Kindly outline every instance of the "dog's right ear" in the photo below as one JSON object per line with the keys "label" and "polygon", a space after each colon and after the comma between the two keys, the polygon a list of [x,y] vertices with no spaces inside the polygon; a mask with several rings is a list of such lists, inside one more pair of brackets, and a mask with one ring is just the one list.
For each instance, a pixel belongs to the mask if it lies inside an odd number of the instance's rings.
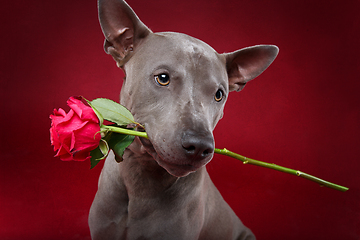
{"label": "dog's right ear", "polygon": [[121,0],[99,0],[98,3],[99,20],[105,39],[104,48],[106,53],[112,55],[118,66],[121,67],[129,58],[133,49],[137,47],[142,40],[152,32],[142,23],[135,13],[125,1]]}

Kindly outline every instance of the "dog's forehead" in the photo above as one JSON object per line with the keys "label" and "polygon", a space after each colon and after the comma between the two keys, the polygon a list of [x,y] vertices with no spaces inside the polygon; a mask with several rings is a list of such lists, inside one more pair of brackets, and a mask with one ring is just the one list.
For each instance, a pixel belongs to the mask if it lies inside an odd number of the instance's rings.
{"label": "dog's forehead", "polygon": [[163,33],[157,33],[156,35],[163,38],[165,43],[166,42],[174,48],[176,54],[180,52],[186,55],[191,56],[205,57],[210,59],[214,58],[218,58],[218,55],[216,51],[210,46],[204,42],[200,40],[185,34],[178,33],[172,32],[167,32]]}
{"label": "dog's forehead", "polygon": [[185,34],[173,32],[162,32],[151,34],[146,41],[150,41],[152,44],[143,44],[139,51],[144,53],[151,54],[154,56],[158,56],[172,58],[174,57],[178,59],[183,58],[198,58],[206,59],[213,62],[219,61],[223,61],[222,56],[216,52],[213,48],[201,40],[197,39]]}
{"label": "dog's forehead", "polygon": [[137,74],[144,74],[146,75],[158,68],[172,69],[183,73],[191,71],[195,77],[203,74],[203,78],[207,74],[217,75],[217,78],[226,78],[225,58],[222,54],[218,54],[211,46],[200,40],[192,37],[185,34],[173,32],[163,32],[159,33],[153,33],[149,35],[139,47],[135,51],[133,56],[125,67],[128,70],[132,69],[137,71]]}
{"label": "dog's forehead", "polygon": [[166,40],[164,40],[177,48],[175,49],[180,48],[182,53],[183,52],[192,55],[203,55],[208,57],[212,57],[215,56],[216,51],[207,44],[198,39],[192,37],[184,34],[178,33],[173,33],[169,32],[167,33],[161,33],[157,34],[160,36],[164,36]]}

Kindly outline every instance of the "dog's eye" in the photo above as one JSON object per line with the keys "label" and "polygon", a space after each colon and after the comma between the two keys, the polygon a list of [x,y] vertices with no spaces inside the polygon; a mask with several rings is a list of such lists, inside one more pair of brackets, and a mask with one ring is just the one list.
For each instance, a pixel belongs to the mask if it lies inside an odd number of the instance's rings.
{"label": "dog's eye", "polygon": [[168,74],[164,73],[157,75],[155,75],[155,78],[156,82],[162,86],[167,86],[170,82],[170,78]]}
{"label": "dog's eye", "polygon": [[217,91],[214,97],[215,101],[219,102],[223,99],[223,95],[224,95],[222,90],[220,89],[218,90]]}

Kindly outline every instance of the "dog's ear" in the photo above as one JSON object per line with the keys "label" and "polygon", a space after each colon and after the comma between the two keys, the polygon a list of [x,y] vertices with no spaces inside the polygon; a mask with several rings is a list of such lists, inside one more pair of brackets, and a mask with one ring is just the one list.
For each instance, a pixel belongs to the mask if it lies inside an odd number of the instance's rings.
{"label": "dog's ear", "polygon": [[226,62],[226,66],[229,80],[229,91],[238,91],[242,90],[247,82],[253,79],[262,73],[273,61],[276,57],[279,50],[277,46],[271,45],[259,45],[251,47],[244,48],[234,52],[230,53],[225,53]]}
{"label": "dog's ear", "polygon": [[105,52],[111,55],[117,63],[119,67],[124,64],[132,51],[151,32],[140,20],[135,13],[125,1],[121,0],[99,0],[98,3],[99,19],[101,27],[105,37],[105,41],[104,46]]}

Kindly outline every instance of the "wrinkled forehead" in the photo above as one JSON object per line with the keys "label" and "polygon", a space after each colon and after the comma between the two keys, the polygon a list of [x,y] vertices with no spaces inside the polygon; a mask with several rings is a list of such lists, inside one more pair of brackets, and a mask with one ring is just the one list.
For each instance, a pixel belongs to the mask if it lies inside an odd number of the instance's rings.
{"label": "wrinkled forehead", "polygon": [[181,33],[166,32],[162,33],[154,33],[149,36],[135,54],[133,60],[139,63],[147,65],[152,64],[148,61],[150,56],[156,64],[168,64],[199,65],[220,68],[224,65],[225,59],[220,55],[211,47],[207,44],[197,39]]}
{"label": "wrinkled forehead", "polygon": [[179,33],[166,32],[164,33],[159,33],[154,35],[158,38],[162,38],[164,40],[164,44],[166,44],[170,45],[168,46],[173,48],[174,52],[181,55],[182,54],[189,56],[200,56],[205,57],[210,59],[213,58],[217,58],[217,54],[215,50],[207,44],[197,39],[187,35]]}

